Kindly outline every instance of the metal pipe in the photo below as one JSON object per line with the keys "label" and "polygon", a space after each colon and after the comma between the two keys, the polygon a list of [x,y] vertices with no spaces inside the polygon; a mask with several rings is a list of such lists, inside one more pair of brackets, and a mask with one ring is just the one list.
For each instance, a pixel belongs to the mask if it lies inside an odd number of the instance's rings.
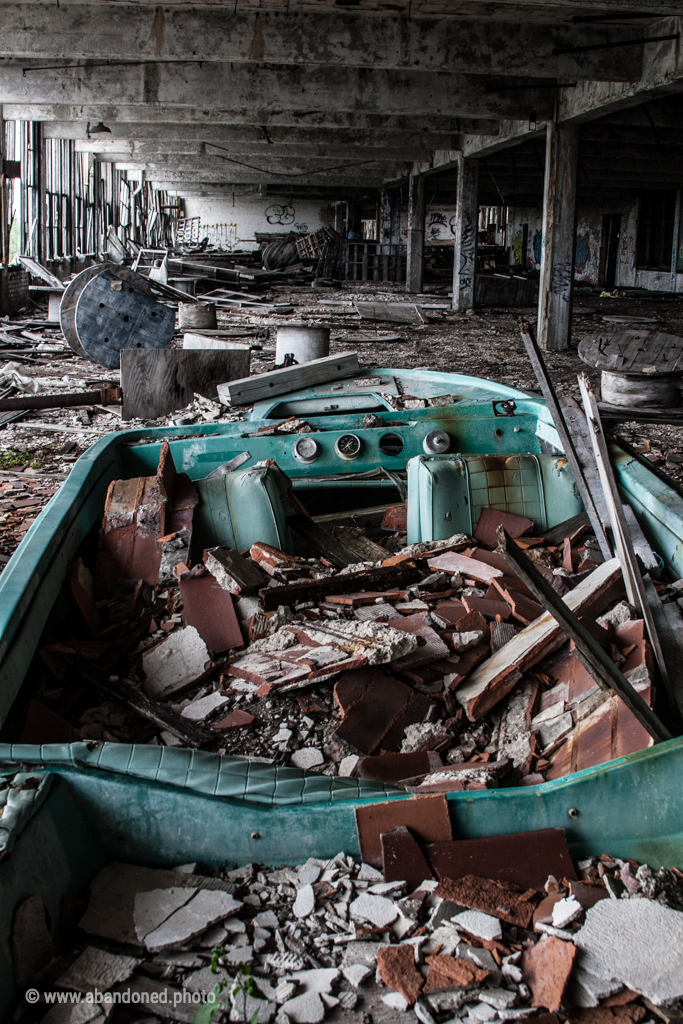
{"label": "metal pipe", "polygon": [[88,392],[64,394],[60,395],[24,395],[0,400],[0,411],[61,408],[96,405],[108,405],[121,404],[122,394],[120,387],[109,387]]}

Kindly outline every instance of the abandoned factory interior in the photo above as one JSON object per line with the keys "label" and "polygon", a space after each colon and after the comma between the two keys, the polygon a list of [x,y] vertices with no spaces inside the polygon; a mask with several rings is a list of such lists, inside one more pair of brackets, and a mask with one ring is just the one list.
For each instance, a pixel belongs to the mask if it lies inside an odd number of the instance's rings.
{"label": "abandoned factory interior", "polygon": [[683,5],[677,0],[0,0],[0,1024],[683,1024]]}

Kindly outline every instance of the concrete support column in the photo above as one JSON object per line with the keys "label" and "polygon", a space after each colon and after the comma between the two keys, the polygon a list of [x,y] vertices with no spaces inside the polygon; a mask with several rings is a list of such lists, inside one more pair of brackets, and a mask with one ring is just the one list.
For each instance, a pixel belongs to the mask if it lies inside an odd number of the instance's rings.
{"label": "concrete support column", "polygon": [[410,293],[421,293],[423,288],[424,262],[425,212],[425,179],[423,175],[411,174],[408,187],[409,193],[406,283],[406,291]]}
{"label": "concrete support column", "polygon": [[475,299],[476,254],[478,225],[478,186],[479,164],[476,159],[467,159],[460,155],[457,164],[457,182],[452,305],[454,309],[465,310],[474,306]]}
{"label": "concrete support column", "polygon": [[9,227],[8,218],[7,187],[3,169],[5,156],[5,123],[2,113],[2,107],[0,107],[0,263],[3,267],[0,271],[0,312],[7,313],[8,309],[8,273],[7,269],[9,261]]}
{"label": "concrete support column", "polygon": [[562,351],[569,347],[570,339],[576,236],[576,207],[579,130],[578,125],[565,125],[552,122],[547,126],[545,167],[541,262],[539,296],[538,325],[538,345],[545,351]]}
{"label": "concrete support column", "polygon": [[671,291],[676,293],[677,287],[677,272],[679,248],[679,244],[681,233],[681,223],[682,195],[681,190],[676,190],[674,217],[673,234],[671,264]]}

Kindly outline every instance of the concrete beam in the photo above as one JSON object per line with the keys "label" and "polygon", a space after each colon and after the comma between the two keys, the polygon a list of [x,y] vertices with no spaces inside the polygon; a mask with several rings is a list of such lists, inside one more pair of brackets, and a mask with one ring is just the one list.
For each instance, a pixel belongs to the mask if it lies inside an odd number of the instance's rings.
{"label": "concrete beam", "polygon": [[[407,20],[390,14],[322,9],[286,12],[193,7],[184,9],[157,6],[153,11],[138,4],[111,4],[104,19],[98,4],[4,3],[3,8],[3,31],[0,37],[0,56],[38,59],[43,62],[59,57],[81,60],[125,60],[204,61],[229,63],[256,62],[283,65],[438,71],[464,73],[626,81],[639,77],[643,45],[553,55],[553,50],[585,46],[586,28],[570,24],[537,24],[527,18],[501,20],[412,16]],[[589,32],[593,46],[635,38],[632,26],[593,24]]]}
{"label": "concrete beam", "polygon": [[[226,164],[225,168],[215,169],[198,168],[196,164],[170,166],[166,163],[155,164],[149,163],[142,164],[124,160],[114,164],[115,168],[137,175],[142,171],[147,179],[178,182],[226,184],[231,183],[252,184],[315,184],[336,185],[342,188],[347,185],[379,188],[390,172],[385,164],[366,164],[341,170],[321,167],[316,163],[308,166],[280,161],[274,166],[255,169]],[[405,173],[406,177],[410,165],[406,165]]]}
{"label": "concrete beam", "polygon": [[[112,134],[107,136],[93,136],[91,140],[112,143],[116,141],[172,144],[209,142],[224,145],[259,145],[264,151],[275,145],[294,147],[311,144],[327,143],[355,147],[379,148],[415,145],[421,150],[455,149],[462,145],[462,136],[457,134],[426,132],[413,125],[410,130],[375,131],[344,128],[321,128],[267,127],[259,125],[207,125],[203,123],[190,125],[107,122]],[[44,137],[73,139],[87,142],[86,122],[80,121],[46,122],[42,125]]]}
{"label": "concrete beam", "polygon": [[237,64],[233,65],[201,64],[88,65],[75,67],[57,61],[46,70],[39,63],[10,61],[0,64],[0,94],[4,104],[121,104],[145,107],[157,103],[173,108],[185,106],[250,111],[251,123],[261,123],[261,113],[274,109],[294,111],[344,112],[402,116],[437,115],[455,117],[527,117],[529,111],[548,112],[554,92],[535,87],[504,91],[506,81],[458,74],[409,71]]}
{"label": "concrete beam", "polygon": [[168,156],[191,156],[203,163],[206,158],[220,158],[221,152],[237,160],[257,156],[261,161],[281,157],[326,159],[331,157],[339,162],[378,158],[385,162],[394,161],[400,163],[429,153],[429,149],[423,145],[407,141],[382,146],[350,145],[345,142],[325,141],[315,143],[308,141],[295,146],[274,142],[269,145],[262,139],[255,142],[234,142],[228,145],[199,142],[154,141],[150,142],[127,141],[120,139],[102,141],[94,140],[76,140],[76,151],[97,154],[100,159],[107,161],[117,159],[123,154],[135,161],[162,161]]}
{"label": "concrete beam", "polygon": [[94,124],[102,120],[109,126],[134,124],[143,125],[186,127],[194,131],[198,126],[205,131],[210,126],[245,126],[275,128],[387,131],[415,134],[430,133],[495,135],[499,121],[494,118],[470,118],[436,114],[395,115],[378,112],[313,110],[303,107],[287,110],[266,108],[256,112],[245,107],[237,109],[190,106],[176,106],[152,102],[146,105],[53,103],[6,103],[4,108],[6,120],[28,120],[44,122],[72,122],[85,128],[88,121]]}
{"label": "concrete beam", "polygon": [[650,43],[644,49],[642,73],[637,81],[632,83],[578,82],[574,89],[558,89],[558,120],[578,123],[591,120],[620,110],[638,105],[651,99],[683,91],[683,48],[680,43],[683,36],[683,17],[662,19],[657,24],[657,31],[651,35],[679,34],[679,38],[665,42]]}

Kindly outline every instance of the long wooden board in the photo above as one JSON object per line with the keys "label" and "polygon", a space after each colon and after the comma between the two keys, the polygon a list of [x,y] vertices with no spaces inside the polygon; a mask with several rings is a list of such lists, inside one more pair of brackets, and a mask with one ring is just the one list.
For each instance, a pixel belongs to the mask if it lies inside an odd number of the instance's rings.
{"label": "long wooden board", "polygon": [[329,356],[296,365],[241,379],[230,379],[218,385],[218,396],[223,404],[235,406],[251,404],[257,401],[295,391],[321,383],[359,374],[359,366],[357,352],[347,352],[339,355]]}
{"label": "long wooden board", "polygon": [[[561,626],[547,611],[528,626],[475,670],[455,693],[456,699],[464,708],[470,721],[477,721],[510,692],[525,672],[544,657],[559,648],[566,639]],[[598,615],[623,589],[620,561],[615,558],[602,564],[565,597],[565,604],[577,617],[583,614]]]}
{"label": "long wooden board", "polygon": [[387,303],[356,302],[355,309],[364,320],[410,324],[425,324],[425,318],[416,304],[412,303]]}
{"label": "long wooden board", "polygon": [[222,350],[205,349],[189,350],[155,349],[128,349],[121,352],[121,382],[123,393],[123,419],[139,418],[153,419],[183,408],[192,402],[195,393],[216,401],[220,382],[243,376],[249,369],[250,351],[245,348]]}

